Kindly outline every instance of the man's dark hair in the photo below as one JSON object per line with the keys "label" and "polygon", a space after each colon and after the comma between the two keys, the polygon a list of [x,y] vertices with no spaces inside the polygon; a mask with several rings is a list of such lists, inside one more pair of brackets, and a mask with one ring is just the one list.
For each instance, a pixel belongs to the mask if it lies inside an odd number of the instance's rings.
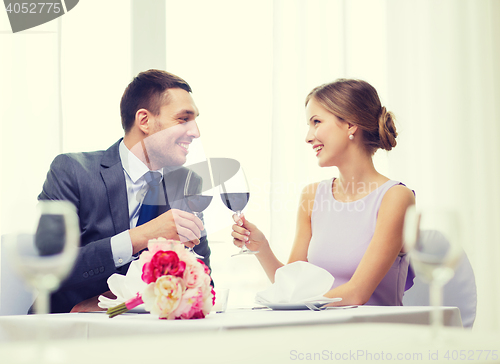
{"label": "man's dark hair", "polygon": [[135,120],[135,115],[138,110],[143,108],[149,111],[155,115],[159,115],[161,107],[166,100],[165,95],[166,90],[174,88],[180,88],[192,93],[191,88],[188,83],[181,78],[165,71],[152,69],[138,74],[127,87],[124,92],[120,104],[122,124],[125,133],[129,132],[133,125]]}

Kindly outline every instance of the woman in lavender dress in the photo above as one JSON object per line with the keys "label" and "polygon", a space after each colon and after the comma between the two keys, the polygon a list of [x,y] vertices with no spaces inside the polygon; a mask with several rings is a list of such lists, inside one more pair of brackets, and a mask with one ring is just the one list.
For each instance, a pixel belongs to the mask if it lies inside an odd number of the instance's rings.
{"label": "woman in lavender dress", "polygon": [[[342,79],[322,85],[312,90],[306,99],[306,117],[309,127],[306,139],[316,154],[320,167],[337,166],[340,176],[309,185],[302,192],[298,213],[296,235],[288,262],[307,261],[328,270],[335,278],[333,288],[324,295],[331,298],[340,296],[343,301],[329,305],[401,305],[403,293],[411,284],[413,277],[403,246],[402,235],[404,215],[407,207],[415,203],[413,192],[398,181],[393,181],[377,172],[371,159],[377,149],[391,150],[396,144],[396,131],[393,114],[381,105],[377,92],[369,83],[360,80]],[[244,217],[240,219],[236,215],[232,235],[236,246],[246,245],[250,250],[259,251],[256,255],[272,283],[276,270],[284,265],[274,255],[266,238],[258,228]]]}

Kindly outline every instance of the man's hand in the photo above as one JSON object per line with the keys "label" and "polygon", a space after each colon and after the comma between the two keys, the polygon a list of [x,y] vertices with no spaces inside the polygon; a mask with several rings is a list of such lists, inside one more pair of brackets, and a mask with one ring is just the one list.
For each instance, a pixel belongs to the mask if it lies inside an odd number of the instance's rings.
{"label": "man's hand", "polygon": [[202,221],[193,214],[181,210],[171,209],[154,219],[129,231],[133,247],[133,254],[145,249],[149,240],[154,238],[163,237],[167,239],[179,240],[189,247],[192,247],[199,244],[199,240],[201,236],[201,232],[204,228]]}
{"label": "man's hand", "polygon": [[[70,312],[72,313],[77,312],[89,312],[102,311],[106,311],[106,309],[101,309],[98,305],[99,300],[98,299],[99,295],[93,297],[79,303],[74,306]],[[117,298],[111,291],[107,291],[102,294],[102,295],[108,298],[112,299],[116,299]]]}

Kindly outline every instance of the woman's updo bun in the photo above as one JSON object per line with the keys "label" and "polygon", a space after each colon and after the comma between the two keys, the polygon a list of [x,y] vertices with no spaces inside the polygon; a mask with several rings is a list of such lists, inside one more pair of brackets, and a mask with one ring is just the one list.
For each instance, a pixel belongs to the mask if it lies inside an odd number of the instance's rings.
{"label": "woman's updo bun", "polygon": [[356,132],[356,135],[361,134],[366,149],[371,155],[378,149],[390,150],[397,145],[396,140],[397,134],[395,124],[395,118],[393,114],[382,107],[378,94],[374,87],[365,81],[353,79],[339,79],[334,82],[322,85],[313,89],[306,98],[306,105],[313,98],[327,110],[341,120],[357,126],[360,132]]}
{"label": "woman's updo bun", "polygon": [[387,111],[385,107],[382,107],[380,116],[378,120],[378,130],[380,142],[379,148],[389,151],[397,144],[396,140],[397,134],[395,125],[394,120],[395,119],[393,113],[389,111]]}

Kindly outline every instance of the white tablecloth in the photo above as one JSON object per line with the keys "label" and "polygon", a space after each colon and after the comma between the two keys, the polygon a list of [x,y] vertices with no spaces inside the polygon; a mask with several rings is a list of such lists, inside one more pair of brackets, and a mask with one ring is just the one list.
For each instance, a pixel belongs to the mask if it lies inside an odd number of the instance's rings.
{"label": "white tablecloth", "polygon": [[362,362],[437,363],[491,363],[498,362],[500,351],[500,334],[496,332],[479,332],[451,327],[443,328],[441,337],[435,340],[431,335],[429,326],[419,325],[367,323],[353,324],[284,326],[248,329],[185,332],[162,334],[99,338],[84,340],[75,339],[51,341],[43,352],[39,352],[34,342],[22,342],[0,343],[0,362],[4,364],[34,362],[34,358],[46,358],[47,362],[71,364],[108,363],[128,364],[147,363],[200,363],[261,364],[339,362],[358,361]]}
{"label": "white tablecloth", "polygon": [[[218,331],[232,329],[272,327],[303,325],[315,325],[370,322],[375,323],[389,323],[428,324],[430,307],[415,307],[361,306],[356,308],[342,309],[330,309],[322,311],[276,311],[268,309],[232,309],[222,313],[212,313],[204,319],[198,320],[161,320],[149,314],[128,313],[110,319],[104,312],[92,313],[57,314],[42,316],[33,315],[25,316],[10,316],[0,317],[0,342],[34,339],[40,323],[46,325],[51,339],[82,339],[136,335],[161,334],[168,334],[186,332]],[[459,310],[455,307],[443,307],[445,325],[449,326],[462,327]]]}

